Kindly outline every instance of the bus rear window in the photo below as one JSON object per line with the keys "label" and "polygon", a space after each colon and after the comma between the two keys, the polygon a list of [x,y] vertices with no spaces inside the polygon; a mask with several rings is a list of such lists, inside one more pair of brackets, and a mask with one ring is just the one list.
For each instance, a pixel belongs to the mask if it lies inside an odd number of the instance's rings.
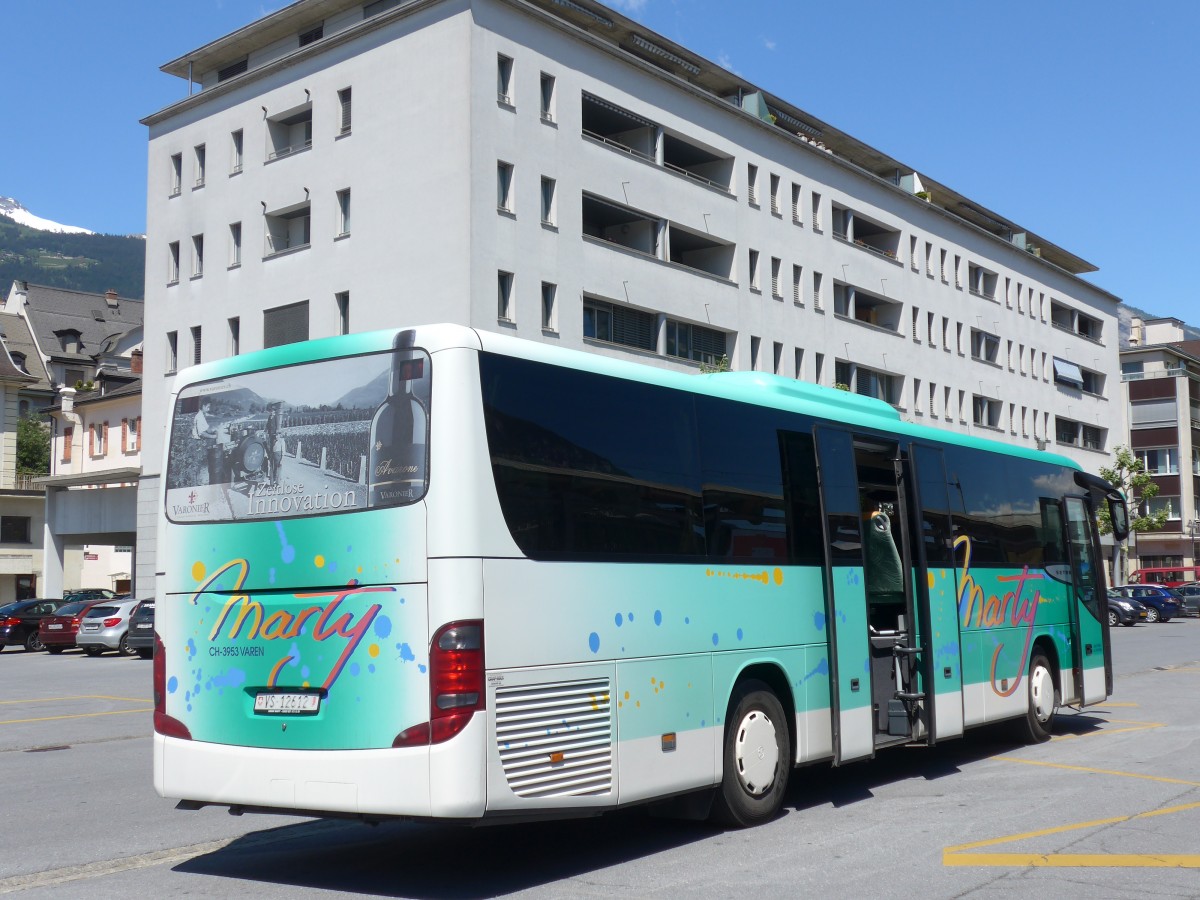
{"label": "bus rear window", "polygon": [[425,351],[400,346],[402,332],[392,352],[338,358],[255,372],[188,386],[181,391],[173,412],[166,477],[166,513],[171,521],[182,523],[280,519],[403,505],[419,501],[426,491],[431,364]]}

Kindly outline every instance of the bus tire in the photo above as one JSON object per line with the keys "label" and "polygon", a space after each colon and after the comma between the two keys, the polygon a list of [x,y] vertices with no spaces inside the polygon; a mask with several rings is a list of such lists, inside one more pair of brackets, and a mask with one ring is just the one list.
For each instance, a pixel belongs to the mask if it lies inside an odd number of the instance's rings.
{"label": "bus tire", "polygon": [[1041,650],[1035,649],[1031,657],[1026,687],[1027,703],[1026,715],[1018,722],[1018,734],[1025,743],[1040,743],[1049,740],[1053,729],[1054,720],[1060,704],[1060,694],[1048,659]]}
{"label": "bus tire", "polygon": [[737,827],[749,827],[768,821],[777,814],[782,804],[791,767],[791,748],[789,728],[782,705],[768,686],[758,680],[747,680],[738,687],[726,724],[723,753],[723,773],[712,814],[714,821]]}

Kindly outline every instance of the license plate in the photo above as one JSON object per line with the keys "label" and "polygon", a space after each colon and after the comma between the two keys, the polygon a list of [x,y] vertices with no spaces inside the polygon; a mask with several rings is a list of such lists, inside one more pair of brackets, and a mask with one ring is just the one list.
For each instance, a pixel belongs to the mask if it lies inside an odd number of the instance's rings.
{"label": "license plate", "polygon": [[[135,626],[139,629],[150,629],[154,626],[150,623],[140,623]],[[57,627],[56,625],[51,627]]]}
{"label": "license plate", "polygon": [[84,625],[82,630],[87,632],[91,632],[100,631],[100,626],[98,625]]}
{"label": "license plate", "polygon": [[268,714],[299,715],[314,714],[319,711],[320,694],[314,693],[297,693],[265,692],[256,694],[254,705],[254,712]]}
{"label": "license plate", "polygon": [[47,626],[48,630],[60,630],[63,628],[63,624],[50,624]]}

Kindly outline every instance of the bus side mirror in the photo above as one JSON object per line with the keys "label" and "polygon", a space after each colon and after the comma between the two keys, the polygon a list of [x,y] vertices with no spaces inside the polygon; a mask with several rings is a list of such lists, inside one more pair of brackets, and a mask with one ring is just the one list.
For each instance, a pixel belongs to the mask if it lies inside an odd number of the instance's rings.
{"label": "bus side mirror", "polygon": [[1110,495],[1107,499],[1113,534],[1117,541],[1123,541],[1129,536],[1129,526],[1127,508],[1124,499]]}

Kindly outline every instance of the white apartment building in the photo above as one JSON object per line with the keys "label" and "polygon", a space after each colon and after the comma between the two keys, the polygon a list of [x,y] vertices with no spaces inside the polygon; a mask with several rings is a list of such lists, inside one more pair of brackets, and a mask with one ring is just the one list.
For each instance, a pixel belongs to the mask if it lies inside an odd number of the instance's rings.
{"label": "white apartment building", "polygon": [[1096,268],[1059,246],[591,0],[302,0],[163,66],[188,82],[189,96],[149,117],[143,477],[139,494],[137,591],[151,590],[166,400],[175,370],[196,362],[315,336],[445,320],[663,366],[694,370],[727,356],[733,369],[756,369],[880,396],[913,420],[1069,454],[1095,472],[1126,427],[1118,380],[1117,298],[1077,277]]}

